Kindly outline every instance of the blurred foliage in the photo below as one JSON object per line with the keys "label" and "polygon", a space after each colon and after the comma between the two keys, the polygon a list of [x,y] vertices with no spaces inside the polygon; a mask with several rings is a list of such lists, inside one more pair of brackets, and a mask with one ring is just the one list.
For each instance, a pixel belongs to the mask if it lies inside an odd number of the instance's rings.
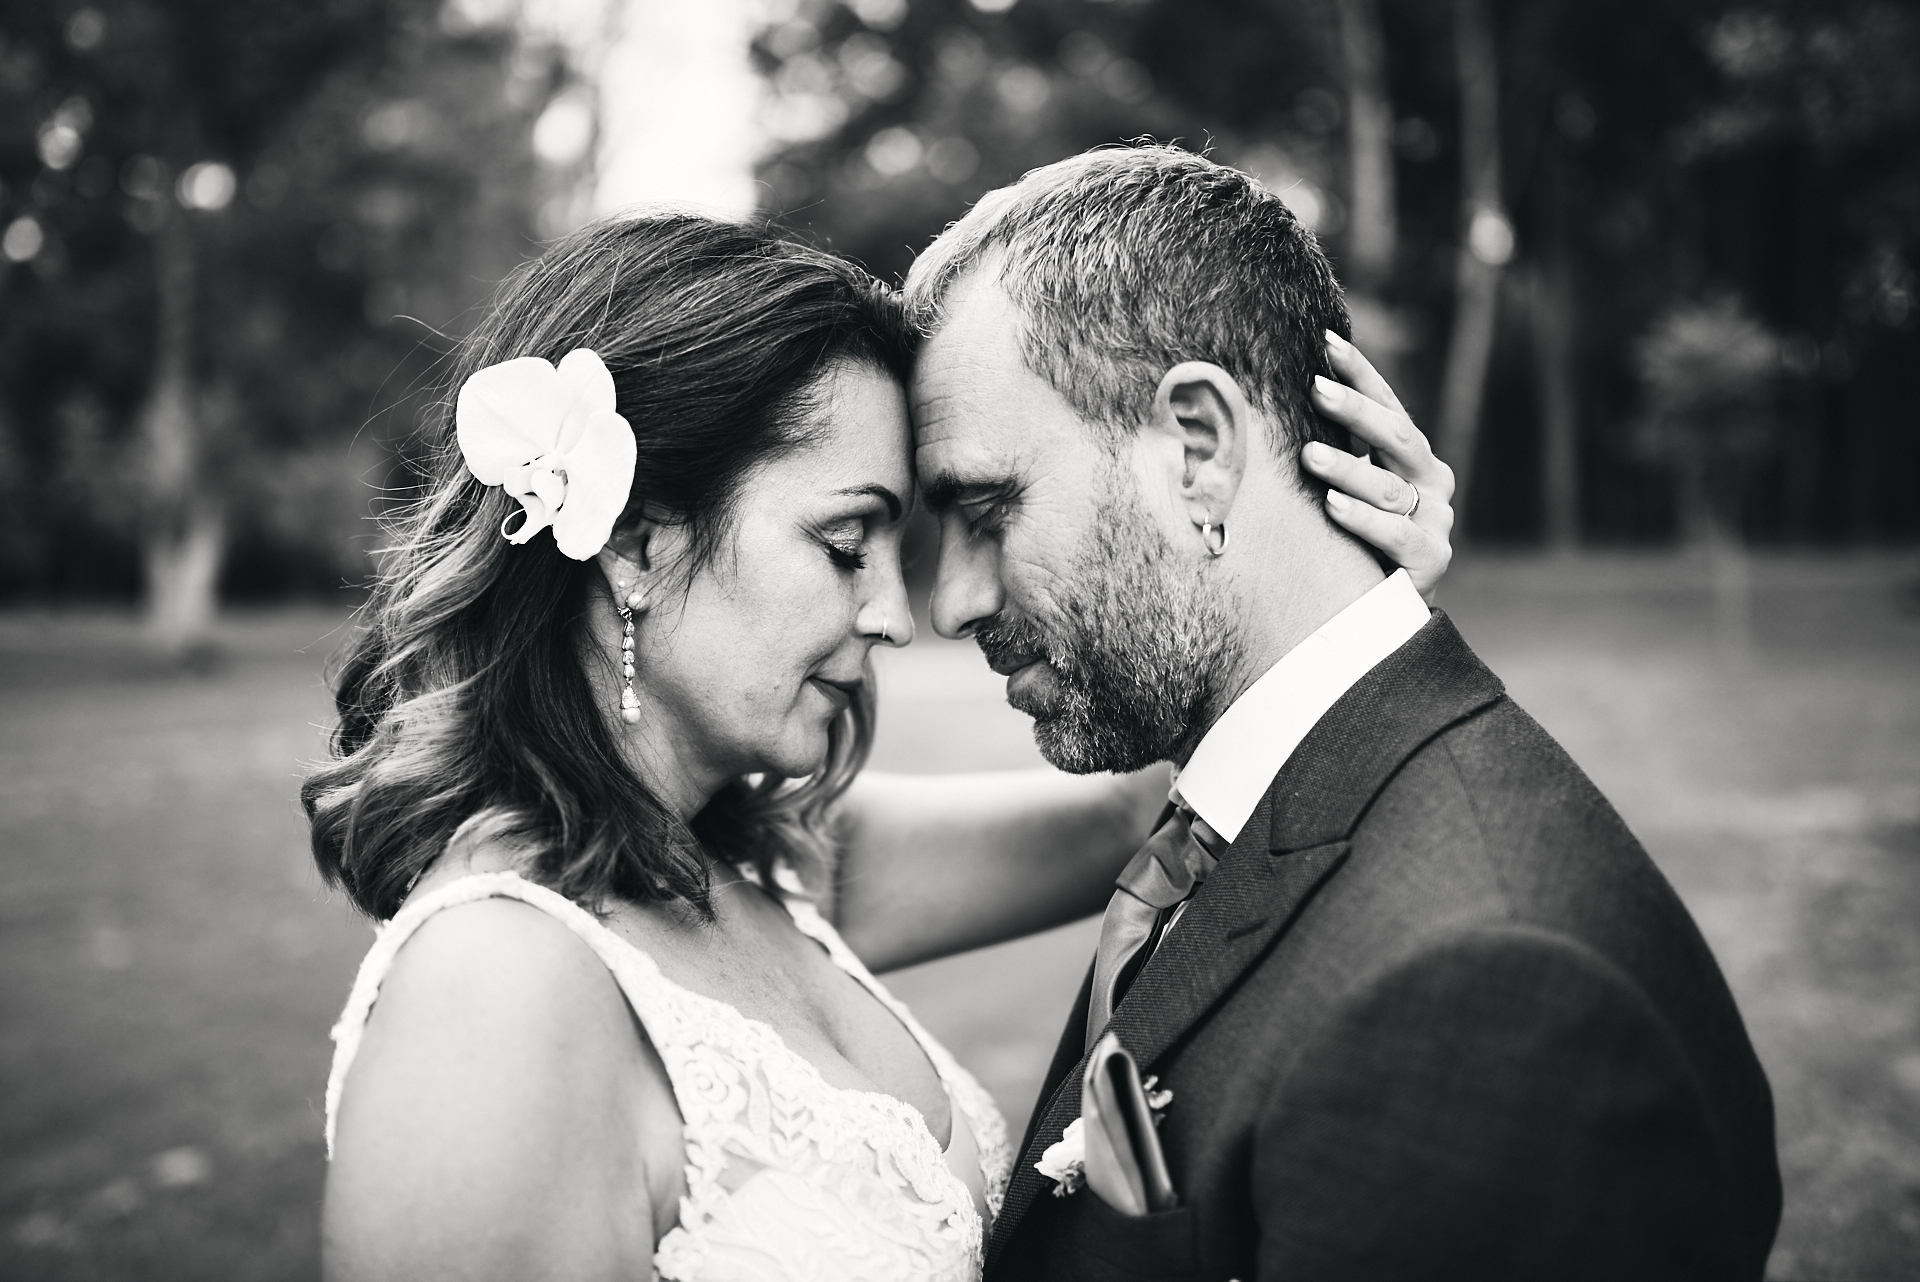
{"label": "blurred foliage", "polygon": [[1645,416],[1638,425],[1638,443],[1648,456],[1669,461],[1679,481],[1683,520],[1694,540],[1709,538],[1713,521],[1728,529],[1737,527],[1740,493],[1746,472],[1770,452],[1775,443],[1784,370],[1780,340],[1731,298],[1702,304],[1682,303],[1664,313],[1635,345],[1634,359],[1645,397]]}
{"label": "blurred foliage", "polygon": [[1736,459],[1748,457],[1768,447],[1770,434],[1768,422],[1781,372],[1779,340],[1733,301],[1724,299],[1713,303],[1680,305],[1662,316],[1636,346],[1636,366],[1647,393],[1646,445],[1650,452]]}
{"label": "blurred foliage", "polygon": [[476,26],[433,0],[322,0],[292,7],[239,0],[12,0],[0,21],[0,216],[7,228],[0,279],[0,592],[48,597],[132,590],[142,466],[136,423],[154,380],[159,327],[155,259],[168,219],[186,219],[195,267],[191,363],[200,468],[224,494],[229,532],[225,587],[248,595],[330,585],[365,570],[369,481],[381,483],[392,463],[389,442],[414,424],[442,338],[531,247],[539,202],[560,180],[535,162],[529,139],[535,119],[568,79],[559,54],[518,41],[508,26]]}
{"label": "blurred foliage", "polygon": [[[1920,244],[1920,7],[1888,0],[1501,0],[1491,6],[1499,45],[1504,196],[1517,230],[1486,406],[1469,528],[1481,538],[1537,539],[1544,524],[1539,364],[1528,340],[1530,279],[1569,281],[1577,434],[1579,524],[1590,540],[1670,539],[1683,518],[1682,478],[1635,435],[1648,410],[1635,356],[1641,336],[1675,308],[1737,296],[1780,341],[1781,359],[1796,378],[1775,381],[1764,424],[1779,446],[1744,473],[1746,532],[1758,539],[1812,541],[1912,538],[1920,529],[1911,476],[1920,473],[1920,329],[1913,271]],[[1067,153],[1144,134],[1178,141],[1253,172],[1287,199],[1341,260],[1348,180],[1336,0],[783,0],[755,44],[768,84],[766,124],[779,143],[762,167],[770,213],[888,277],[903,272],[913,253],[982,192]],[[1429,421],[1452,313],[1455,253],[1461,237],[1458,102],[1450,7],[1425,0],[1378,0],[1395,123],[1398,253],[1385,293],[1409,346],[1399,363],[1404,398]]]}
{"label": "blurred foliage", "polygon": [[[223,495],[229,594],[320,587],[365,570],[367,482],[382,483],[427,394],[436,357],[495,280],[576,210],[579,170],[534,156],[535,121],[582,94],[564,55],[519,33],[512,2],[345,0],[273,7],[237,0],[13,0],[0,15],[0,595],[44,597],[133,591],[155,489],[140,424],[151,421],[164,329],[156,269],[166,228],[188,229],[195,263],[190,385],[196,471]],[[1886,0],[1489,0],[1498,41],[1503,194],[1518,240],[1503,291],[1467,528],[1479,538],[1530,540],[1573,500],[1589,540],[1665,540],[1683,523],[1687,483],[1671,451],[1648,453],[1635,426],[1660,417],[1637,357],[1671,317],[1730,298],[1778,341],[1779,367],[1752,419],[1768,443],[1739,468],[1741,518],[1750,537],[1806,542],[1911,538],[1920,528],[1912,476],[1920,473],[1920,81],[1920,7]],[[766,0],[753,56],[766,78],[766,207],[787,225],[896,278],[919,247],[984,191],[1067,153],[1143,134],[1180,141],[1247,169],[1285,197],[1342,259],[1351,191],[1339,0]],[[1380,298],[1403,396],[1430,423],[1452,316],[1461,221],[1459,94],[1450,5],[1376,0],[1393,118],[1396,252]],[[1577,477],[1558,488],[1543,483],[1542,399],[1573,408]],[[1542,358],[1540,308],[1560,308],[1565,360]]]}

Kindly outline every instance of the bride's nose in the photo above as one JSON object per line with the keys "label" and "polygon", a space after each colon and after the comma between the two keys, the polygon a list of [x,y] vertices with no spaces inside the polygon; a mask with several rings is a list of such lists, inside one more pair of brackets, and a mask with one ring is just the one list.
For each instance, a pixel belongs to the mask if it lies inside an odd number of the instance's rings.
{"label": "bride's nose", "polygon": [[915,628],[911,612],[907,605],[905,594],[900,592],[897,600],[871,600],[863,606],[856,620],[856,629],[862,636],[871,638],[878,643],[898,647],[907,645],[913,640]]}

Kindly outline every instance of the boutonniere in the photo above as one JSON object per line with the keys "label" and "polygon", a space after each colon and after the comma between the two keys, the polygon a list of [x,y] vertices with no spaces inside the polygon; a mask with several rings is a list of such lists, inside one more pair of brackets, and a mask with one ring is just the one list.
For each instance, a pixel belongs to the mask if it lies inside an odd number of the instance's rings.
{"label": "boutonniere", "polygon": [[1048,1147],[1035,1165],[1041,1174],[1054,1181],[1053,1196],[1064,1197],[1076,1191],[1083,1185],[1085,1177],[1085,1131],[1084,1118],[1075,1118],[1065,1129],[1060,1141]]}
{"label": "boutonniere", "polygon": [[[1085,1117],[1078,1117],[1065,1128],[1061,1140],[1045,1149],[1035,1167],[1040,1173],[1054,1182],[1053,1196],[1065,1197],[1077,1191],[1085,1182],[1086,1148]],[[1158,1088],[1158,1076],[1149,1076],[1141,1084],[1155,1127],[1159,1126],[1173,1098],[1173,1091]]]}

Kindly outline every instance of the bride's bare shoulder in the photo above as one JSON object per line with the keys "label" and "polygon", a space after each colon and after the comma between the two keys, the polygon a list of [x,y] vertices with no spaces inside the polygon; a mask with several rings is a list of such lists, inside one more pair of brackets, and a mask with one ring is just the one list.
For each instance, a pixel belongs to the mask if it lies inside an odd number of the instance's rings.
{"label": "bride's bare shoulder", "polygon": [[369,1023],[363,1057],[382,1039],[405,1043],[418,1053],[428,1051],[446,1039],[516,1057],[550,1055],[540,1045],[525,1045],[529,1036],[605,1016],[618,1028],[625,1004],[611,973],[588,945],[563,920],[520,900],[499,895],[450,905],[435,912],[406,939],[385,976]]}
{"label": "bride's bare shoulder", "polygon": [[595,1273],[594,1261],[649,1259],[653,1241],[642,1209],[649,1203],[646,1154],[650,1127],[666,1153],[680,1147],[671,1113],[671,1088],[645,1044],[611,972],[569,926],[528,903],[488,897],[434,912],[406,941],[386,974],[340,1100],[325,1217],[328,1273],[337,1277],[407,1276],[414,1263],[440,1267],[478,1252],[476,1276],[529,1276],[552,1268],[557,1252]]}

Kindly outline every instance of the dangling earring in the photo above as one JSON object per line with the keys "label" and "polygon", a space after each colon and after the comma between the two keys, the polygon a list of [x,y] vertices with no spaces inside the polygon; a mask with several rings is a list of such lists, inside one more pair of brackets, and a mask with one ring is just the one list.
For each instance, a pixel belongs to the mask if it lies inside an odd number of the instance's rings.
{"label": "dangling earring", "polygon": [[[623,601],[617,603],[618,612],[625,623],[622,644],[622,674],[625,682],[621,697],[621,717],[626,724],[637,724],[640,719],[639,701],[633,685],[635,670],[635,632],[633,616],[634,611],[644,608],[646,598],[637,588],[626,594]],[[623,583],[621,590],[626,591]]]}
{"label": "dangling earring", "polygon": [[[1203,542],[1210,555],[1214,557],[1222,556],[1227,549],[1228,543],[1228,533],[1225,525],[1203,522],[1202,527]],[[1215,537],[1216,533],[1218,537],[1216,542]]]}

